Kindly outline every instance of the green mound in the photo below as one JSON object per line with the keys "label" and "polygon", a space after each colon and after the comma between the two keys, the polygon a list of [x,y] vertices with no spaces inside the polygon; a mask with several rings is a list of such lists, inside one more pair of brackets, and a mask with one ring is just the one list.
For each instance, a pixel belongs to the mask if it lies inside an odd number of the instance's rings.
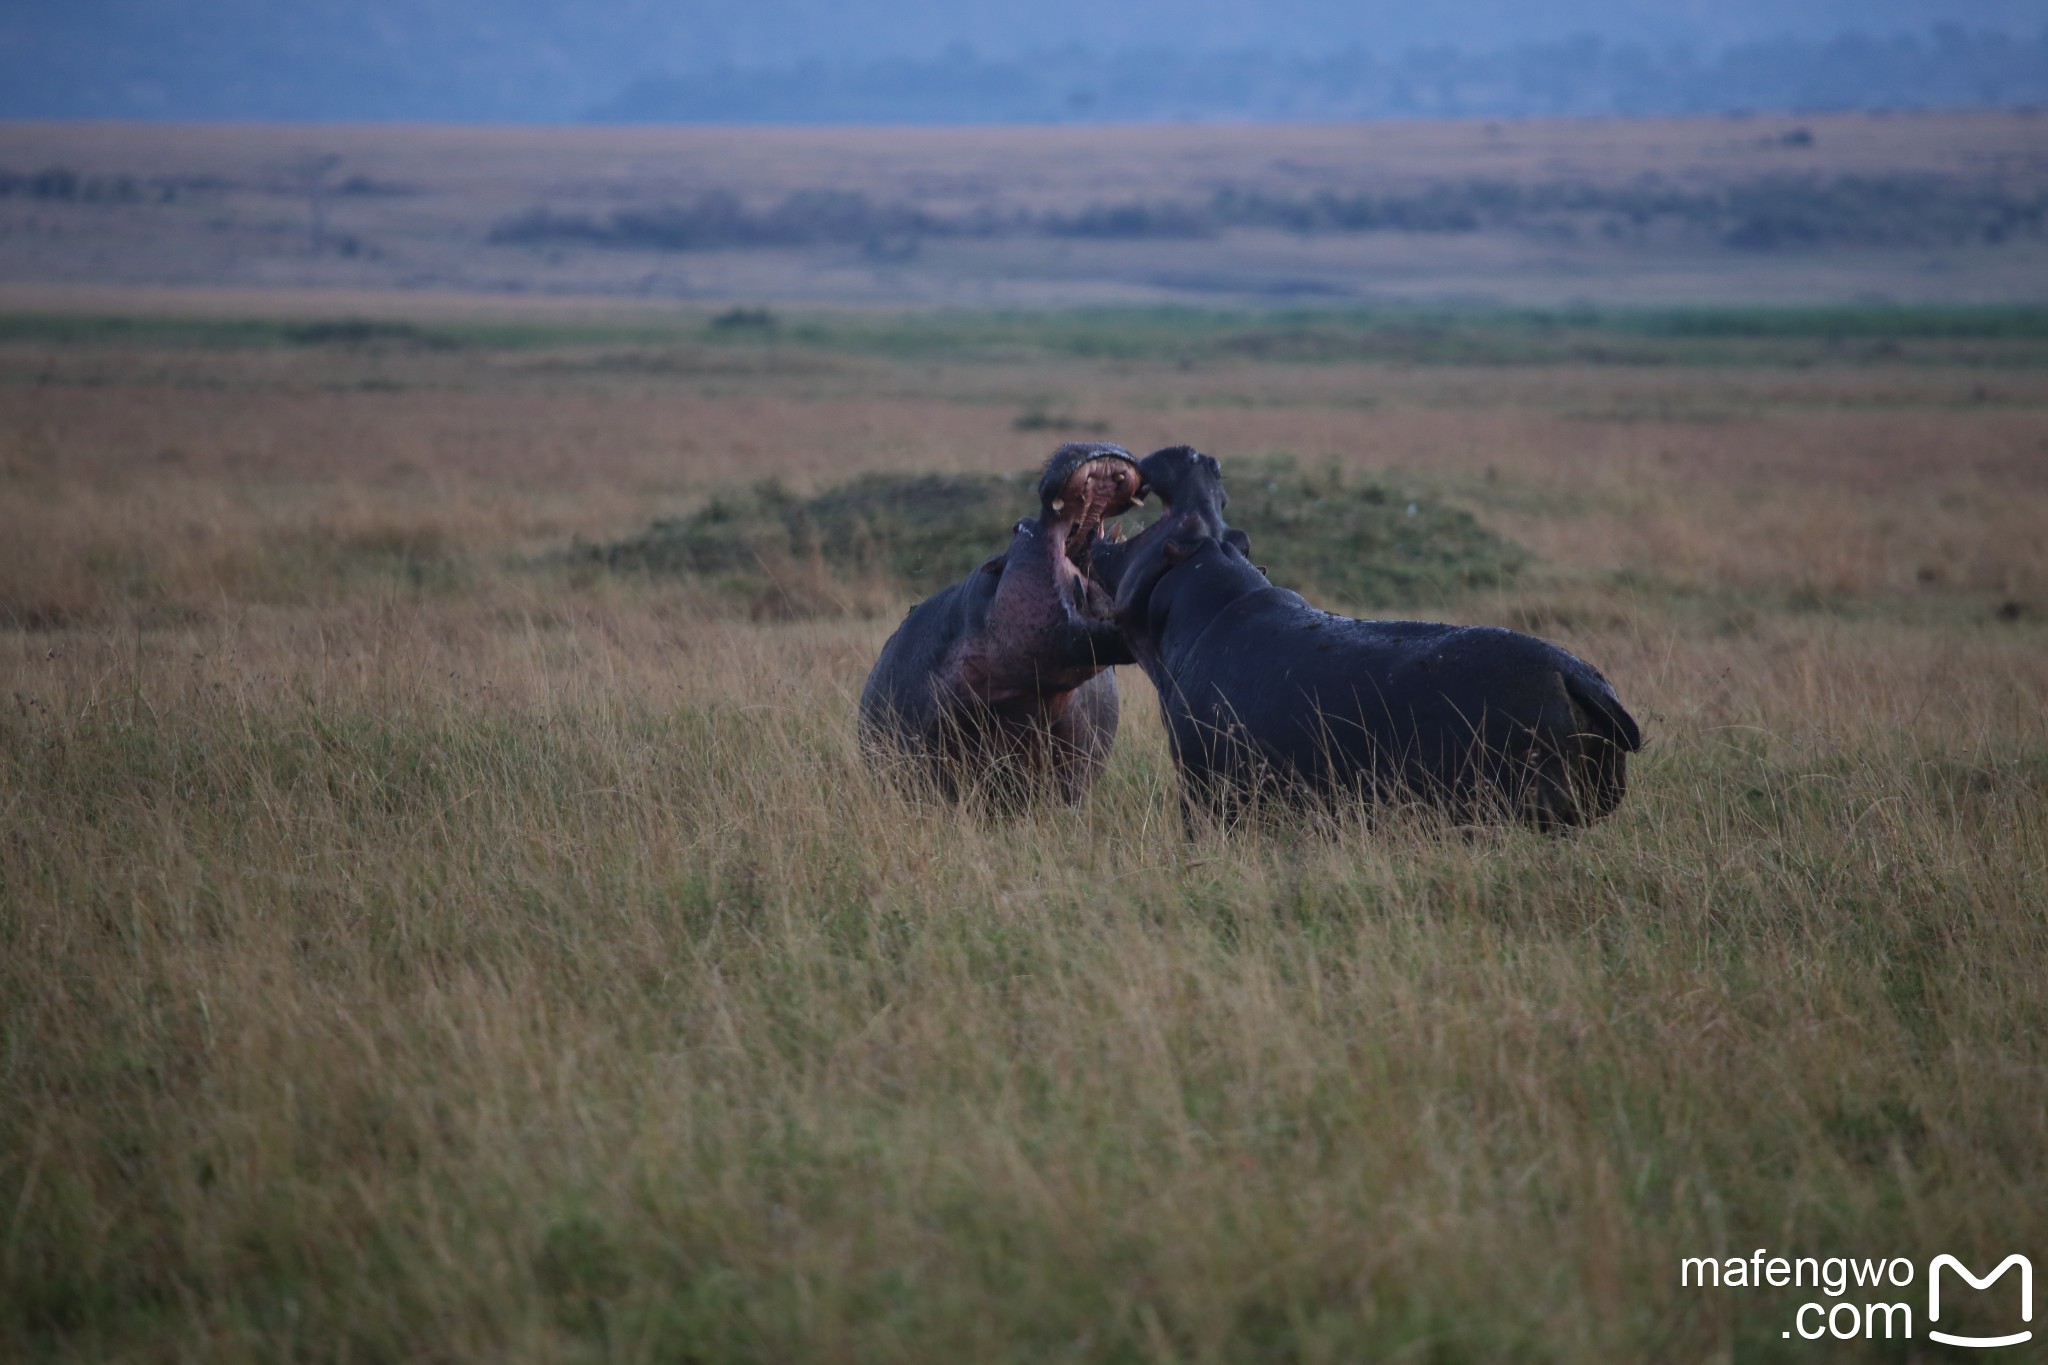
{"label": "green mound", "polygon": [[[1005,545],[1015,519],[1035,512],[1036,470],[1008,476],[870,474],[804,499],[773,481],[717,496],[690,516],[658,521],[641,534],[582,552],[613,570],[699,576],[752,596],[792,564],[816,563],[835,575],[884,578],[920,596],[958,579]],[[1228,518],[1252,537],[1253,557],[1281,585],[1299,589],[1322,605],[1373,608],[1421,605],[1506,582],[1527,562],[1527,554],[1462,512],[1420,492],[1326,469],[1305,470],[1289,457],[1237,458],[1225,464],[1231,499]],[[1155,509],[1144,509],[1122,520],[1127,535],[1139,531]]]}
{"label": "green mound", "polygon": [[1298,590],[1319,606],[1377,608],[1423,606],[1510,581],[1530,559],[1526,551],[1420,488],[1346,474],[1333,466],[1306,470],[1288,456],[1230,460],[1223,466],[1230,499],[1225,518],[1250,536],[1253,560],[1265,568],[1276,584]]}
{"label": "green mound", "polygon": [[891,578],[923,594],[962,577],[985,558],[1005,548],[1015,520],[1034,511],[1036,473],[1016,476],[868,474],[808,498],[797,498],[772,479],[747,490],[722,493],[690,516],[657,521],[645,532],[610,545],[593,547],[592,553],[610,568],[722,578],[766,577],[784,564],[818,560],[837,572]]}

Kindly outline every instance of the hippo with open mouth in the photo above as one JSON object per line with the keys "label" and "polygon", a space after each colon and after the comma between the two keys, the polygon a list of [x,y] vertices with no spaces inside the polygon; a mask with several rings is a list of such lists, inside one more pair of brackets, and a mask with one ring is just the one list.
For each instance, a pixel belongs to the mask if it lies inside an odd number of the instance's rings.
{"label": "hippo with open mouth", "polygon": [[1115,735],[1120,707],[1112,665],[1134,661],[1111,615],[1112,603],[1094,575],[1119,542],[1110,522],[1141,500],[1138,461],[1116,444],[1083,442],[1064,445],[1052,456],[1039,483],[1040,515],[1016,522],[1009,547],[957,582],[915,605],[885,645],[865,685],[858,712],[862,746],[876,765],[957,799],[971,794],[1003,807],[1049,793],[1077,802],[1100,774]]}
{"label": "hippo with open mouth", "polygon": [[1181,783],[1184,815],[1203,811],[1228,819],[1254,801],[1422,803],[1461,821],[1520,820],[1553,830],[1591,822],[1614,810],[1626,789],[1626,756],[1642,744],[1636,723],[1598,669],[1547,641],[1506,629],[1408,621],[1356,620],[1315,609],[1294,592],[1275,587],[1249,557],[1249,540],[1222,519],[1227,502],[1217,461],[1184,445],[1156,452],[1141,463],[1144,492],[1157,492],[1166,506],[1159,520],[1105,558],[1097,577],[1114,592],[1116,618],[1137,661],[1155,684]]}

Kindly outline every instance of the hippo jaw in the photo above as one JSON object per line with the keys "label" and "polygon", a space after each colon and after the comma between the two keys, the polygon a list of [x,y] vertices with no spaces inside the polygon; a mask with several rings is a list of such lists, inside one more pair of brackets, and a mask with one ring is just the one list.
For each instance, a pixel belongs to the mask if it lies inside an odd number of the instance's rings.
{"label": "hippo jaw", "polygon": [[1143,500],[1143,478],[1138,461],[1120,446],[1104,442],[1075,442],[1063,446],[1050,458],[1039,485],[1041,505],[1039,523],[1048,535],[1058,536],[1066,560],[1082,575],[1089,573],[1091,553],[1099,535],[1114,539],[1114,530],[1107,524]]}
{"label": "hippo jaw", "polygon": [[1152,633],[1149,620],[1153,595],[1161,580],[1211,539],[1196,512],[1170,511],[1128,543],[1128,548],[1119,558],[1111,608],[1112,615],[1134,647]]}
{"label": "hippo jaw", "polygon": [[1120,544],[1104,575],[1113,596],[1113,616],[1140,662],[1156,661],[1162,602],[1155,602],[1155,592],[1168,573],[1212,545],[1221,553],[1245,557],[1248,540],[1223,520],[1222,509],[1229,503],[1218,461],[1184,444],[1155,451],[1140,463],[1145,492],[1158,492],[1165,509],[1159,519],[1127,543]]}
{"label": "hippo jaw", "polygon": [[1157,491],[1168,510],[1177,516],[1192,515],[1199,520],[1208,533],[1220,539],[1227,528],[1222,514],[1229,501],[1223,483],[1220,465],[1215,459],[1187,445],[1163,448],[1149,455],[1139,465],[1144,491]]}
{"label": "hippo jaw", "polygon": [[1040,516],[1016,522],[1008,551],[984,568],[998,576],[988,599],[975,656],[974,691],[989,703],[1045,705],[1084,684],[1111,664],[1130,660],[1113,623],[1111,596],[1094,574],[1094,552],[1109,521],[1135,505],[1143,487],[1136,460],[1120,447],[1104,443],[1072,443],[1055,452],[1040,481]]}
{"label": "hippo jaw", "polygon": [[1054,451],[1038,482],[1038,532],[1047,546],[1055,594],[1069,622],[1108,622],[1116,609],[1094,563],[1098,542],[1121,540],[1112,522],[1145,500],[1145,477],[1132,453],[1103,440],[1076,440]]}
{"label": "hippo jaw", "polygon": [[1165,508],[1161,517],[1131,540],[1119,543],[1099,576],[1112,595],[1114,616],[1128,628],[1144,616],[1151,591],[1165,571],[1185,558],[1193,542],[1204,537],[1222,538],[1229,529],[1221,517],[1227,498],[1218,461],[1184,444],[1156,451],[1139,463],[1143,493],[1158,493]]}

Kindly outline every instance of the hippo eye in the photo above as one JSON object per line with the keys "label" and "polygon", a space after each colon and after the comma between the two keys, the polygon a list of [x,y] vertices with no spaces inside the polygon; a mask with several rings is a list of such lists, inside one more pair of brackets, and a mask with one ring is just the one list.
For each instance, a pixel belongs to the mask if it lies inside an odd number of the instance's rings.
{"label": "hippo eye", "polygon": [[1029,534],[1035,529],[1035,524],[1029,517],[1018,521],[1013,529],[1014,534]]}

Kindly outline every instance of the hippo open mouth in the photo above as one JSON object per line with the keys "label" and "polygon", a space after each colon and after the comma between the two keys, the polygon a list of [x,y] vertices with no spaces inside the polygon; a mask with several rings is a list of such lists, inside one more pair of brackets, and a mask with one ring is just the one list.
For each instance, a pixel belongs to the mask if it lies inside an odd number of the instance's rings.
{"label": "hippo open mouth", "polygon": [[1140,501],[1144,481],[1136,460],[1119,445],[1077,441],[1055,451],[1039,480],[1040,514],[1014,523],[1008,548],[985,561],[964,579],[917,603],[884,647],[861,697],[863,744],[920,768],[948,795],[983,789],[1009,802],[1040,782],[1076,801],[1101,771],[1120,714],[1114,666],[1135,662],[1113,617],[1114,603],[1102,570],[1117,559],[1103,533],[1110,521]]}
{"label": "hippo open mouth", "polygon": [[1043,520],[1049,532],[1057,530],[1063,537],[1062,547],[1068,560],[1085,572],[1091,550],[1098,536],[1118,537],[1117,529],[1106,524],[1141,501],[1142,478],[1137,461],[1120,447],[1106,443],[1073,443],[1058,450],[1049,463],[1040,485],[1044,511]]}

